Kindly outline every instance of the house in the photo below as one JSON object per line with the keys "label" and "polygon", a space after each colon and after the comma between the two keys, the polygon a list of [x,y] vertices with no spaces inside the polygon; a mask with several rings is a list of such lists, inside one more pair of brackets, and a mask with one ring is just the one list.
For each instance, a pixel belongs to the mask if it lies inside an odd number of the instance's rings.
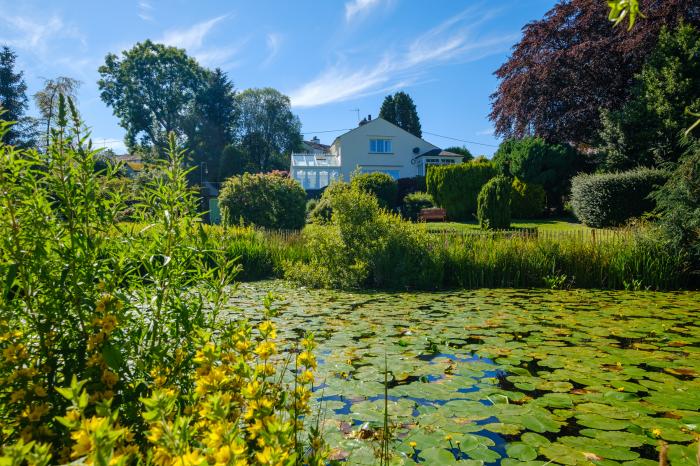
{"label": "house", "polygon": [[[459,163],[463,160],[461,155],[445,151],[381,118],[373,119],[369,115],[359,126],[337,137],[330,147],[324,146],[319,143],[309,147],[309,152],[292,154],[291,161],[290,176],[299,181],[306,190],[322,189],[335,179],[348,181],[354,172],[367,173],[379,172],[388,174],[395,179],[425,176],[428,165],[439,165]],[[329,147],[327,151],[321,152],[320,147]]]}

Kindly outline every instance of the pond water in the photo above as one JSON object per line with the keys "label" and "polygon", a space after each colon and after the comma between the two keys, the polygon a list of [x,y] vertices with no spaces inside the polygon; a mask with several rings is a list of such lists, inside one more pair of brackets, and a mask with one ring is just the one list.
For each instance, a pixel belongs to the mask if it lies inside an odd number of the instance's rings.
{"label": "pond water", "polygon": [[658,465],[658,444],[666,441],[671,465],[694,465],[700,424],[700,293],[620,292],[616,291],[484,290],[431,293],[352,293],[292,288],[280,281],[242,284],[231,303],[255,320],[263,296],[270,291],[280,295],[279,337],[290,340],[310,330],[317,336],[319,364],[315,395],[334,460],[347,464],[378,464],[373,451],[380,449],[376,434],[383,424],[384,394],[384,367],[388,367],[388,406],[396,464],[491,464],[495,465],[594,464]]}

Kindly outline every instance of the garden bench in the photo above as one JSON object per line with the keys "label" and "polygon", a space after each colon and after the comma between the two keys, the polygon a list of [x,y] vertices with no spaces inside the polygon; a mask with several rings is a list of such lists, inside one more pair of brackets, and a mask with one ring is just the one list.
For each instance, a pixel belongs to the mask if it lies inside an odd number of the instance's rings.
{"label": "garden bench", "polygon": [[446,210],[441,208],[425,208],[421,209],[418,217],[420,221],[446,221],[447,216],[446,214]]}

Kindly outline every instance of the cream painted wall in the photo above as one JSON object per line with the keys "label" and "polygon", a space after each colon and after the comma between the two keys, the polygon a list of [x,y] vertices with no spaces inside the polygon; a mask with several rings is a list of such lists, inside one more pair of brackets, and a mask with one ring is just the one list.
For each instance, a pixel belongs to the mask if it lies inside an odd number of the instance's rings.
{"label": "cream painted wall", "polygon": [[[352,173],[358,168],[368,170],[398,170],[400,179],[419,175],[418,165],[411,164],[411,160],[418,155],[439,148],[409,133],[381,118],[377,118],[338,137],[334,142],[331,148],[331,152],[341,157],[341,175],[344,180],[349,180]],[[370,153],[370,139],[392,139],[392,153],[388,154]],[[419,150],[417,154],[412,152],[417,146]]]}

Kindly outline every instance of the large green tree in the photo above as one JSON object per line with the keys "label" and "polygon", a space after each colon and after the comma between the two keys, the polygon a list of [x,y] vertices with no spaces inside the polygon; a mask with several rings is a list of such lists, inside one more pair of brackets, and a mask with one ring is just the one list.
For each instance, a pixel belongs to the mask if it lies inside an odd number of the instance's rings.
{"label": "large green tree", "polygon": [[195,164],[206,163],[208,172],[207,179],[215,181],[222,181],[224,177],[231,174],[221,172],[224,149],[234,141],[235,122],[237,117],[234,86],[223,71],[217,68],[213,71],[207,72],[205,86],[195,97],[187,119],[184,124],[184,131],[187,137],[187,146]]}
{"label": "large green tree", "polygon": [[418,137],[422,137],[422,131],[419,117],[413,99],[405,92],[399,91],[392,95],[386,96],[381,106],[379,116]]}
{"label": "large green tree", "polygon": [[68,77],[61,76],[54,79],[45,79],[43,89],[35,93],[33,97],[36,105],[41,115],[39,123],[43,132],[42,143],[45,147],[49,146],[51,135],[51,129],[56,126],[56,115],[58,114],[59,94],[77,101],[77,92],[81,84],[81,81]]}
{"label": "large green tree", "polygon": [[474,158],[473,154],[469,150],[466,146],[453,146],[444,149],[445,151],[455,153],[463,156],[463,162],[467,162],[473,160]]}
{"label": "large green tree", "polygon": [[288,169],[288,154],[300,145],[302,138],[300,133],[301,125],[299,118],[291,112],[290,98],[271,87],[260,89],[248,89],[236,95],[236,101],[239,113],[237,129],[241,147],[247,160],[244,171],[258,171],[263,172],[276,169]]}
{"label": "large green tree", "polygon": [[609,170],[622,170],[640,166],[655,166],[677,161],[686,149],[682,133],[697,119],[685,110],[695,113],[700,112],[700,30],[690,25],[682,25],[674,31],[662,30],[658,44],[637,76],[631,92],[631,98],[621,110],[603,113],[603,128],[601,132],[602,148],[605,153],[604,167]]}
{"label": "large green tree", "polygon": [[207,86],[207,71],[193,59],[187,56],[184,50],[159,44],[146,40],[123,52],[121,58],[114,54],[106,55],[105,64],[98,69],[101,77],[98,83],[102,99],[113,111],[120,121],[120,125],[126,129],[126,143],[130,150],[136,150],[139,145],[145,149],[166,147],[168,133],[173,132],[180,140],[184,139],[184,129],[196,97]]}
{"label": "large green tree", "polygon": [[563,198],[568,193],[571,177],[584,167],[583,158],[574,148],[566,144],[551,144],[546,142],[541,138],[529,137],[518,140],[507,140],[502,143],[492,159],[497,168],[503,174],[517,178],[527,183],[533,183],[541,185],[547,193],[547,205],[551,208],[560,209],[563,205]]}
{"label": "large green tree", "polygon": [[0,109],[5,112],[2,116],[3,120],[16,122],[16,124],[10,127],[2,138],[2,142],[9,144],[24,147],[32,144],[32,120],[24,115],[28,106],[28,99],[26,95],[27,87],[23,77],[23,72],[15,70],[17,56],[8,46],[3,46],[0,50]]}

